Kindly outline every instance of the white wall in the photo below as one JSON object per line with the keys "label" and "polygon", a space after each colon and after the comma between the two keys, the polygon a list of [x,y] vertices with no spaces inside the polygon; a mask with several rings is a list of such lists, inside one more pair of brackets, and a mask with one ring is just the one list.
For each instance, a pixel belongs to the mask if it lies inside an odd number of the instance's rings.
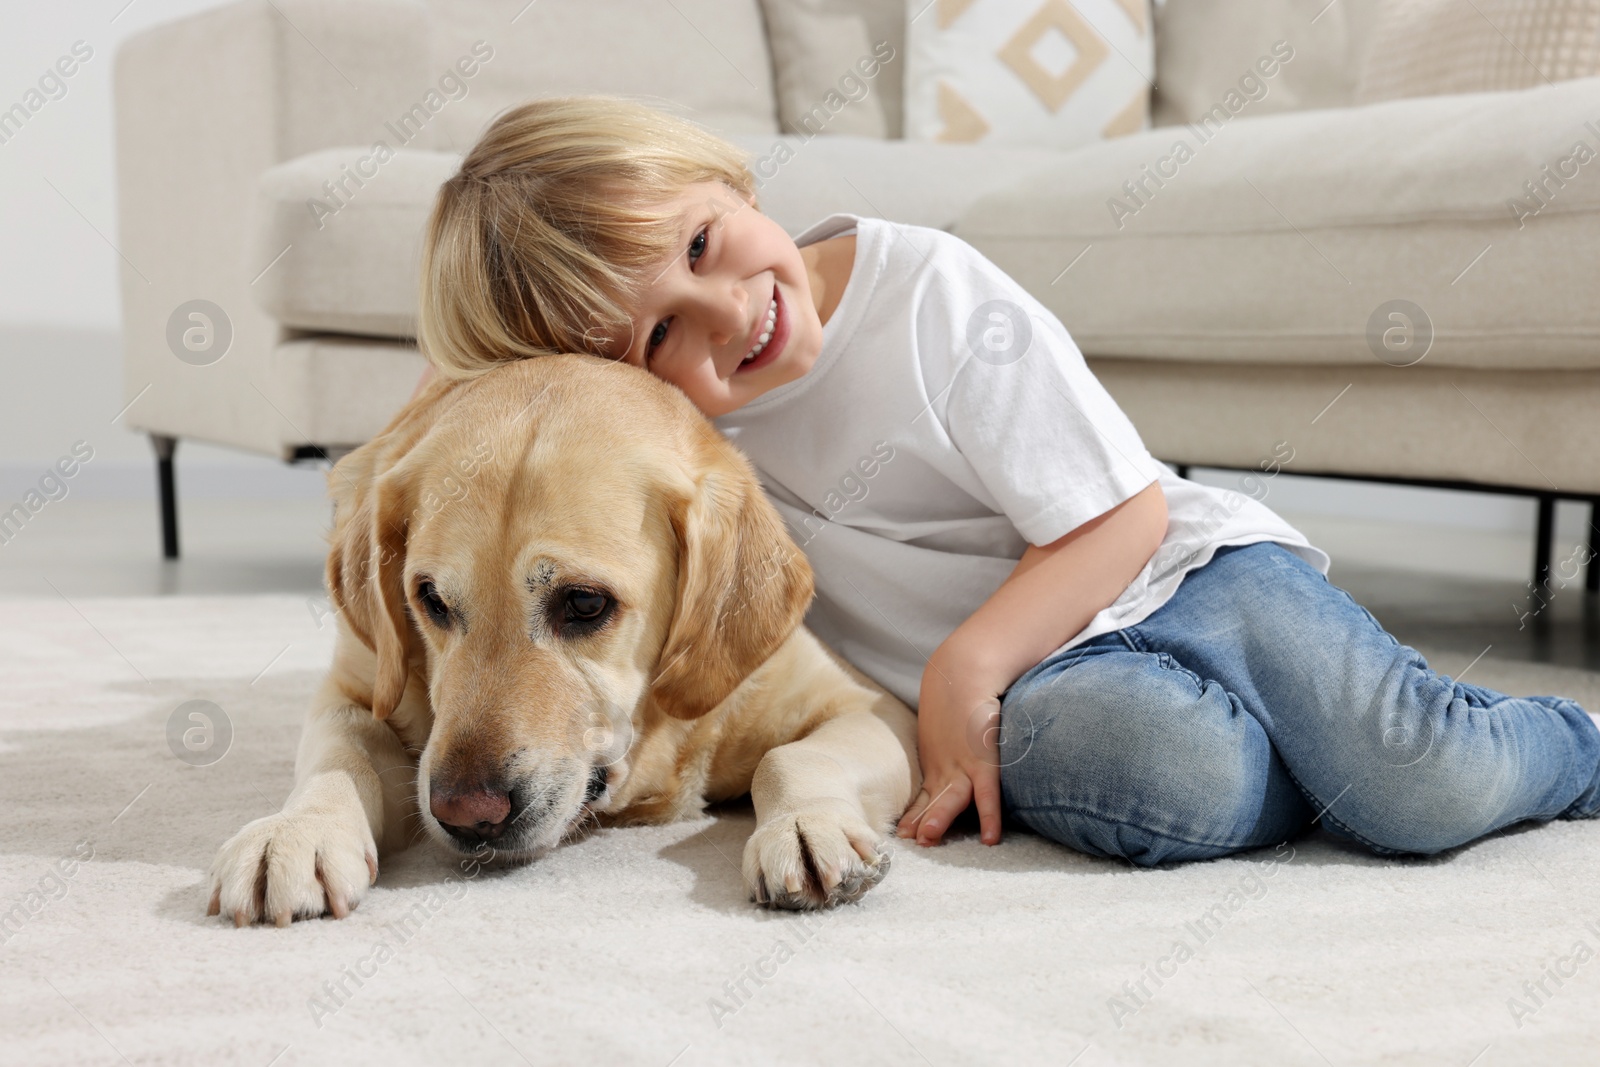
{"label": "white wall", "polygon": [[0,145],[0,232],[6,235],[4,257],[0,262],[0,325],[45,324],[108,331],[118,330],[120,320],[116,254],[108,242],[116,239],[111,90],[113,57],[120,41],[146,27],[221,4],[216,0],[102,0],[67,3],[8,0],[0,17],[0,108],[14,104],[79,39],[94,52],[66,82],[66,94],[45,104],[9,142]]}
{"label": "white wall", "polygon": [[[153,453],[146,438],[109,423],[122,407],[117,237],[112,96],[113,58],[120,41],[145,28],[222,4],[226,0],[5,0],[0,10],[0,108],[10,108],[80,39],[94,54],[64,81],[67,91],[44,105],[0,149],[0,376],[0,499],[10,502],[77,439],[92,440],[96,458],[73,483],[72,492],[86,496],[154,495]],[[321,496],[322,477],[313,467],[297,468],[232,450],[188,442],[179,445],[180,496],[227,494]]]}
{"label": "white wall", "polygon": [[[96,459],[75,482],[73,491],[86,496],[153,495],[153,454],[146,438],[108,424],[121,408],[116,236],[117,225],[113,161],[112,62],[119,41],[146,27],[219,5],[225,0],[105,0],[64,4],[8,0],[0,19],[0,108],[19,100],[75,41],[84,40],[95,54],[68,80],[65,96],[47,103],[0,151],[0,404],[0,502],[15,498],[79,437],[95,441]],[[1385,518],[1497,529],[1532,529],[1532,504],[1498,496],[1418,491],[1324,480],[1282,478],[1271,503],[1283,512]],[[323,477],[314,467],[292,468],[266,458],[186,441],[179,448],[180,497],[220,495],[321,497]],[[1563,508],[1563,531],[1581,529],[1576,507]],[[1199,474],[1215,484],[1235,484],[1235,476]]]}

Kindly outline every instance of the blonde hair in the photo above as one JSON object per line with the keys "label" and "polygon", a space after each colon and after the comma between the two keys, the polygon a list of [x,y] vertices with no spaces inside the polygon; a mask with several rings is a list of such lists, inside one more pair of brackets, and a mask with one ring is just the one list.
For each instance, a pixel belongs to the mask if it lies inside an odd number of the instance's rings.
{"label": "blonde hair", "polygon": [[500,112],[438,192],[422,243],[417,341],[424,356],[446,378],[472,378],[507,360],[563,352],[609,355],[608,346],[631,341],[632,312],[681,239],[681,218],[664,204],[695,182],[720,180],[753,202],[755,190],[747,153],[692,122],[619,96],[590,95],[542,98]]}

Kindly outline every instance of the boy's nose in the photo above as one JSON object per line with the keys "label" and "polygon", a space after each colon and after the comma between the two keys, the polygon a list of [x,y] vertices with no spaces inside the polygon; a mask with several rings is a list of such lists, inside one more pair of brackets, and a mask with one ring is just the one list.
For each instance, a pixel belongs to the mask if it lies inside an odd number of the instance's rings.
{"label": "boy's nose", "polygon": [[734,289],[719,299],[710,311],[713,317],[711,333],[711,339],[715,344],[722,345],[739,342],[746,338],[750,331],[749,299],[742,289]]}

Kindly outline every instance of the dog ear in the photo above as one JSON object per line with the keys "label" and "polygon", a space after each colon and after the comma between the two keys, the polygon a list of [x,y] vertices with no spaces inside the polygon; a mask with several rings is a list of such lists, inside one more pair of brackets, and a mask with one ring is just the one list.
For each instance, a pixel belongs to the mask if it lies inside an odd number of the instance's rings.
{"label": "dog ear", "polygon": [[402,700],[409,676],[412,636],[403,585],[404,560],[411,509],[410,479],[401,471],[393,469],[372,480],[357,476],[362,483],[351,492],[337,494],[335,526],[325,567],[325,583],[336,610],[342,613],[356,636],[375,653],[377,664],[372,693],[372,710],[376,719],[386,720]]}
{"label": "dog ear", "polygon": [[710,712],[776,651],[801,624],[814,592],[813,574],[807,559],[788,535],[780,516],[766,497],[746,459],[720,440],[706,445],[708,461],[692,495],[672,500],[670,517],[680,546],[676,603],[650,691],[658,706],[675,718],[692,719]]}

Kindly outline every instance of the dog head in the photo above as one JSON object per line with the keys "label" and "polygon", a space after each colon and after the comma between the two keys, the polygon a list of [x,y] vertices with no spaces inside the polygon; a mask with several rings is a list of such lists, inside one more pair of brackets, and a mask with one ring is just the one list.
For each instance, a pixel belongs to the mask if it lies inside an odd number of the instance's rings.
{"label": "dog head", "polygon": [[604,811],[628,774],[631,741],[657,717],[694,719],[716,708],[800,626],[813,592],[812,571],[767,500],[750,465],[675,388],[635,368],[580,354],[517,360],[469,382],[434,381],[377,438],[343,458],[328,477],[337,506],[325,581],[341,616],[375,658],[370,705],[419,755],[418,805],[432,835],[461,851],[531,857],[560,842],[592,811]]}

